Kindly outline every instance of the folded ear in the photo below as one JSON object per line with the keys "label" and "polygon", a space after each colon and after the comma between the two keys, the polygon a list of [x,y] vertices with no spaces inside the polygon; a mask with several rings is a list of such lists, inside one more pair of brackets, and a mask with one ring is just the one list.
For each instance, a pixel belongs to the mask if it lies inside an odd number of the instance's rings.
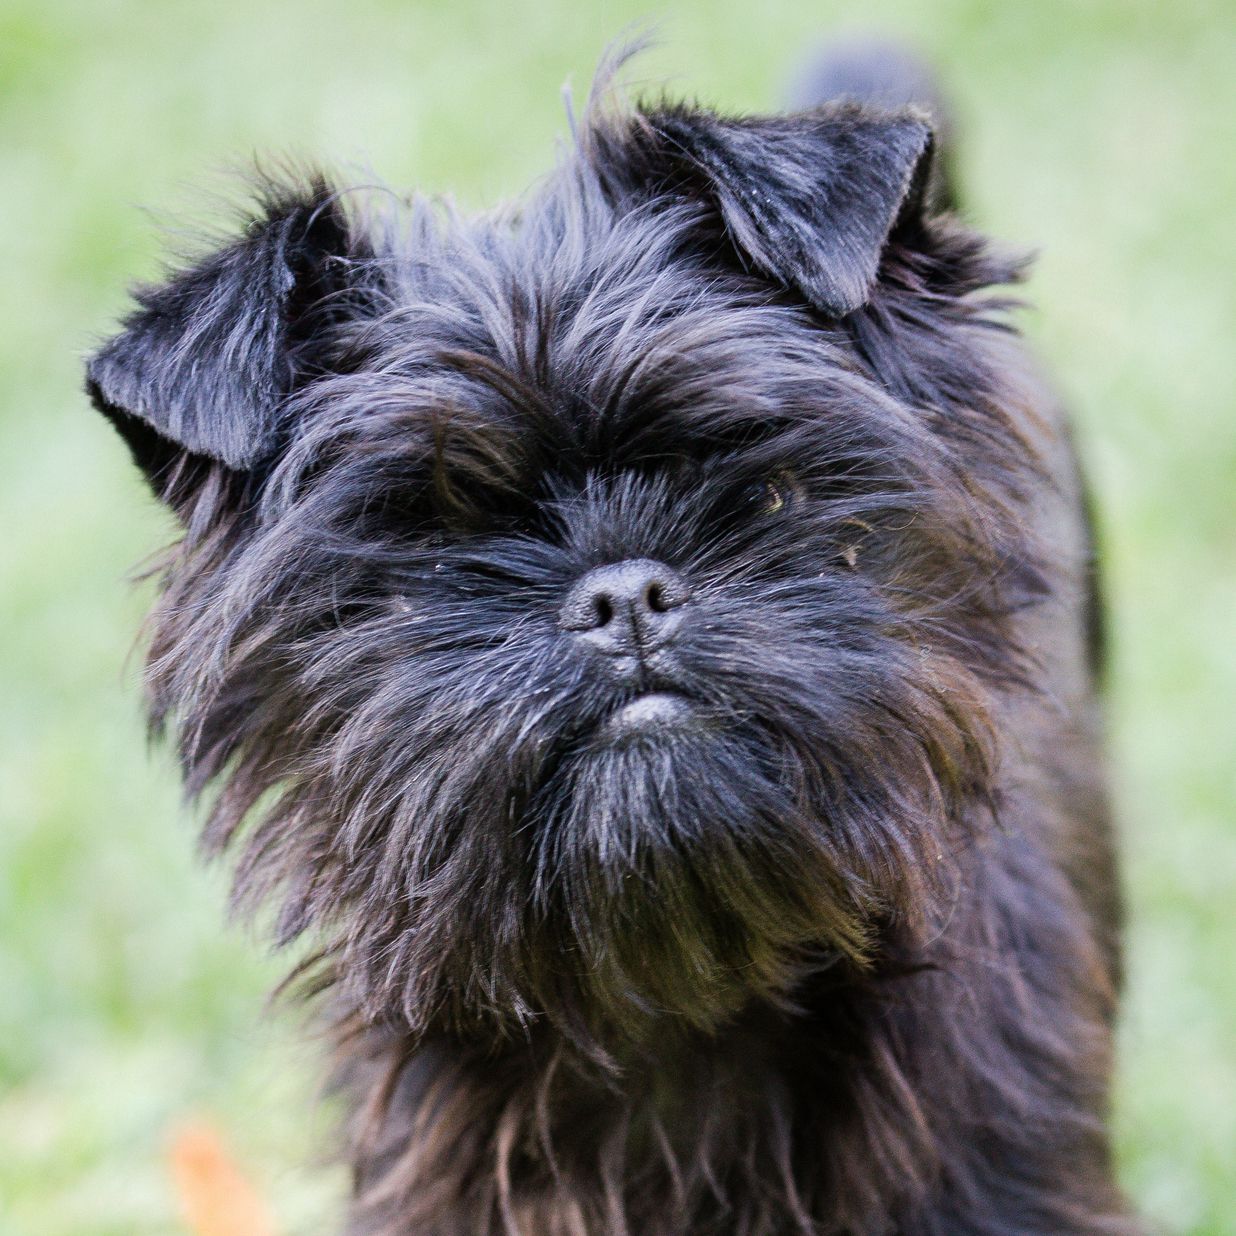
{"label": "folded ear", "polygon": [[712,200],[737,251],[756,270],[799,292],[814,306],[832,316],[842,317],[865,304],[876,279],[882,253],[892,232],[921,215],[932,146],[932,129],[921,113],[911,110],[888,113],[842,102],[787,116],[730,119],[684,108],[645,113],[645,130],[635,138],[650,172],[666,187],[694,186]]}
{"label": "folded ear", "polygon": [[87,390],[96,407],[113,421],[158,493],[166,474],[187,455],[242,471],[250,470],[274,454],[284,428],[279,418],[283,400],[304,376],[320,365],[330,322],[364,255],[338,200],[324,180],[316,179],[296,189],[268,190],[260,210],[241,238],[160,284],[141,288],[134,294],[140,308],[126,319],[123,330],[87,362]]}

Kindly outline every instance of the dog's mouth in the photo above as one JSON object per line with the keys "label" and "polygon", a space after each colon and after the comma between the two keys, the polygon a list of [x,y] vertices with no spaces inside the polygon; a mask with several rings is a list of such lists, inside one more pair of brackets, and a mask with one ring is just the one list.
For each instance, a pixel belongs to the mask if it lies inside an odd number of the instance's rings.
{"label": "dog's mouth", "polygon": [[615,709],[601,724],[597,735],[603,740],[611,742],[671,734],[688,727],[698,719],[698,711],[689,698],[677,691],[656,690],[642,694]]}

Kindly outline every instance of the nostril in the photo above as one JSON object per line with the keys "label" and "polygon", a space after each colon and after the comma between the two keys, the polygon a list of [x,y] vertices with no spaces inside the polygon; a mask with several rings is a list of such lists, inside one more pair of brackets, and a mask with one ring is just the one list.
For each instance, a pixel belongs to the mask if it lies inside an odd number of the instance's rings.
{"label": "nostril", "polygon": [[670,607],[667,602],[662,586],[659,581],[652,581],[645,590],[645,602],[649,610],[658,613],[666,613]]}
{"label": "nostril", "polygon": [[606,594],[598,594],[594,600],[595,626],[599,628],[608,625],[614,617],[614,608],[611,600]]}

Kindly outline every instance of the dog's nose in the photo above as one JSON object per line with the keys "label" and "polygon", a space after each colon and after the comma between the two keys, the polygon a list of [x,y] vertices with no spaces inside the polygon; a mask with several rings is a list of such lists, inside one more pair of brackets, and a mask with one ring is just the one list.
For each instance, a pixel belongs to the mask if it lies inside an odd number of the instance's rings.
{"label": "dog's nose", "polygon": [[690,588],[681,576],[663,563],[648,559],[632,559],[594,568],[580,578],[570,590],[560,612],[560,625],[598,649],[616,656],[633,656],[654,651],[670,639],[681,624],[681,610],[691,599]]}

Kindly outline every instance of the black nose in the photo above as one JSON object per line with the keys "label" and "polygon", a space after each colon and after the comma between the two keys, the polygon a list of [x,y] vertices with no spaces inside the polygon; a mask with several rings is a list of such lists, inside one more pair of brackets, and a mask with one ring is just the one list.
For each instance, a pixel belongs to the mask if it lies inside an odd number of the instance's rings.
{"label": "black nose", "polygon": [[592,569],[580,578],[570,590],[560,612],[561,626],[602,651],[618,656],[630,656],[652,652],[671,639],[681,623],[681,609],[691,598],[690,590],[683,578],[663,563],[648,559],[632,559]]}

